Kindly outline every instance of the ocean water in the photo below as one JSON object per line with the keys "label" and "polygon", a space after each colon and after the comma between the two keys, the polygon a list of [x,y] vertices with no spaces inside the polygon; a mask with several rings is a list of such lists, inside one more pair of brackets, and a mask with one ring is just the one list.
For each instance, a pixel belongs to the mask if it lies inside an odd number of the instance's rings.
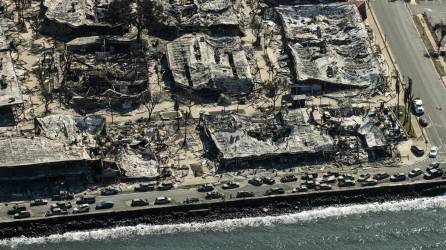
{"label": "ocean water", "polygon": [[15,238],[0,241],[0,249],[64,250],[123,249],[141,250],[146,249],[204,249],[321,249],[446,249],[446,196],[389,202],[326,207],[296,213],[277,216],[235,219],[218,221],[207,223],[178,224],[157,226],[153,225],[140,225],[133,227],[121,227],[81,232],[74,232],[38,238]]}

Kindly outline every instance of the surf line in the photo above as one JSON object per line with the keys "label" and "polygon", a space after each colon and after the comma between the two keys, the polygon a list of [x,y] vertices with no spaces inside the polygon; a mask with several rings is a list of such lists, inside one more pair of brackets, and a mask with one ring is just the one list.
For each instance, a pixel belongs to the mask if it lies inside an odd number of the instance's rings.
{"label": "surf line", "polygon": [[344,217],[352,215],[358,215],[370,213],[391,212],[396,212],[440,208],[446,208],[446,196],[439,196],[435,197],[422,198],[394,201],[390,201],[379,203],[358,204],[342,206],[335,206],[323,207],[305,211],[294,213],[275,216],[255,217],[231,219],[201,223],[191,223],[160,225],[147,225],[143,224],[134,226],[124,226],[106,229],[100,229],[87,231],[69,232],[62,234],[56,234],[44,237],[26,238],[28,237],[17,237],[8,239],[0,240],[0,246],[5,247],[15,248],[21,245],[42,244],[68,242],[75,242],[93,240],[97,240],[124,239],[129,237],[151,235],[171,234],[187,232],[201,232],[206,231],[223,232],[227,232],[241,228],[258,227],[265,227],[282,224],[295,224],[309,222],[321,219],[328,218]]}

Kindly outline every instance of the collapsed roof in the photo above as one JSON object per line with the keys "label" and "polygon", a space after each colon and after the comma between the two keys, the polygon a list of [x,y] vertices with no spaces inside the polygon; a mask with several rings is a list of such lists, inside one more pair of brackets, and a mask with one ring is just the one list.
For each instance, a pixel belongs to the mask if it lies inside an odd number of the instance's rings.
{"label": "collapsed roof", "polygon": [[253,86],[253,81],[249,64],[244,50],[241,45],[241,41],[239,37],[212,37],[202,34],[189,34],[181,37],[172,42],[167,45],[167,54],[168,64],[176,83],[180,86],[195,89],[211,89],[220,91],[229,94],[246,94],[250,92]]}
{"label": "collapsed roof", "polygon": [[172,0],[168,1],[164,0],[147,0],[154,2],[159,14],[155,15],[155,21],[164,26],[182,29],[185,30],[198,31],[204,29],[210,29],[219,26],[232,27],[238,30],[239,22],[236,14],[235,14],[231,0]]}
{"label": "collapsed roof", "polygon": [[66,40],[73,37],[86,36],[96,34],[121,34],[123,30],[122,25],[117,22],[113,24],[109,23],[110,16],[108,10],[109,6],[114,3],[119,3],[126,0],[44,0],[42,4],[42,8],[44,12],[44,21],[41,27],[42,32],[59,38],[63,40]]}
{"label": "collapsed roof", "polygon": [[104,8],[115,0],[98,0],[100,1],[92,0],[43,0],[43,5],[46,9],[45,16],[47,19],[66,24],[72,27],[87,26],[108,26],[109,24],[104,23],[100,21],[103,17],[104,13]]}
{"label": "collapsed roof", "polygon": [[276,9],[280,16],[290,52],[293,58],[295,70],[298,82],[317,83],[326,83],[341,86],[357,87],[361,88],[374,87],[382,80],[378,61],[372,51],[367,30],[355,6],[351,4],[330,4],[324,5],[281,6]]}
{"label": "collapsed roof", "polygon": [[103,129],[105,125],[105,118],[98,116],[82,116],[62,115],[58,114],[56,115],[51,115],[36,119],[37,124],[40,131],[40,135],[49,139],[68,142],[66,143],[71,144],[76,144],[82,141],[86,135],[96,135],[100,133]]}
{"label": "collapsed roof", "polygon": [[94,36],[77,38],[67,43],[67,49],[70,53],[71,57],[70,69],[66,75],[67,90],[72,92],[75,100],[104,102],[115,99],[117,103],[120,100],[130,100],[137,102],[144,99],[148,92],[147,87],[148,82],[147,77],[148,72],[144,55],[140,49],[134,49],[135,41],[123,38],[112,36]]}
{"label": "collapsed roof", "polygon": [[384,147],[388,145],[388,144],[384,135],[384,134],[381,129],[374,124],[373,122],[367,119],[363,121],[357,132],[361,135],[362,135],[368,148],[370,149]]}
{"label": "collapsed roof", "polygon": [[5,33],[7,32],[8,28],[7,20],[4,18],[0,18],[0,107],[11,106],[23,103],[23,101],[17,77],[12,59],[10,53],[9,48],[9,44]]}
{"label": "collapsed roof", "polygon": [[227,160],[235,158],[248,158],[250,157],[262,159],[262,158],[284,154],[314,154],[326,152],[332,152],[334,149],[334,140],[329,136],[322,133],[311,125],[307,123],[309,116],[305,110],[294,110],[282,115],[280,113],[274,117],[250,117],[237,114],[225,114],[213,116],[206,116],[205,121],[206,131],[209,138],[215,145],[219,154],[220,160]]}

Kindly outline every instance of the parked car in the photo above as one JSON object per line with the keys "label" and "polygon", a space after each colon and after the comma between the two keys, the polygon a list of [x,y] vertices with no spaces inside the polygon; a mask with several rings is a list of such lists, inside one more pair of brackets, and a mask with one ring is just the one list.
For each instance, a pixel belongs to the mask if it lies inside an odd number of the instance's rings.
{"label": "parked car", "polygon": [[362,183],[362,186],[373,186],[378,184],[378,181],[375,179],[369,178],[367,179],[363,181],[362,181],[361,185]]}
{"label": "parked car", "polygon": [[293,189],[292,191],[293,193],[300,192],[304,192],[308,191],[308,187],[305,185],[301,185],[298,187]]}
{"label": "parked car", "polygon": [[175,185],[171,182],[164,182],[160,184],[159,184],[157,188],[157,190],[162,191],[169,190],[173,188],[174,186]]}
{"label": "parked car", "polygon": [[200,192],[209,192],[214,190],[214,186],[211,184],[205,184],[203,185],[202,185],[197,189],[199,193]]}
{"label": "parked car", "polygon": [[423,103],[421,99],[417,97],[413,101],[413,110],[416,115],[422,115],[424,114],[424,110]]}
{"label": "parked car", "polygon": [[355,180],[348,179],[346,180],[338,181],[338,186],[341,187],[348,187],[355,186],[356,183]]}
{"label": "parked car", "polygon": [[423,116],[418,118],[419,124],[423,127],[427,127],[429,124],[428,120]]}
{"label": "parked car", "polygon": [[430,149],[429,153],[429,157],[432,158],[436,158],[438,153],[438,147],[436,146],[432,146]]}
{"label": "parked car", "polygon": [[433,170],[429,171],[428,172],[424,174],[424,179],[427,179],[428,180],[440,177],[443,175],[443,171],[442,171],[438,169],[431,169]]}
{"label": "parked car", "polygon": [[49,211],[46,211],[48,212],[44,215],[46,216],[63,215],[67,215],[68,213],[69,212],[65,209],[62,209],[58,207],[57,207]]}
{"label": "parked car", "polygon": [[239,184],[235,182],[231,182],[233,181],[226,183],[222,185],[222,188],[225,189],[234,189],[239,187]]}
{"label": "parked car", "polygon": [[324,183],[321,184],[317,186],[318,188],[316,189],[323,190],[331,190],[332,188],[332,186],[328,184]]}
{"label": "parked car", "polygon": [[373,179],[379,180],[377,181],[383,180],[390,177],[391,176],[387,173],[383,172],[379,173],[378,173],[373,176]]}
{"label": "parked car", "polygon": [[288,175],[284,176],[279,180],[283,183],[293,182],[297,181],[297,177],[294,175]]}
{"label": "parked car", "polygon": [[58,203],[51,204],[50,209],[52,210],[56,208],[65,209],[70,209],[72,206],[71,202],[56,202]]}
{"label": "parked car", "polygon": [[422,170],[418,168],[414,168],[416,169],[411,170],[408,175],[410,178],[414,178],[423,174]]}
{"label": "parked car", "polygon": [[424,149],[420,146],[416,145],[412,145],[411,148],[412,153],[416,156],[420,157],[424,155]]}
{"label": "parked car", "polygon": [[368,173],[364,174],[361,174],[357,180],[358,182],[362,182],[370,178],[370,174]]}
{"label": "parked car", "polygon": [[220,193],[215,191],[211,191],[213,192],[208,192],[205,197],[205,199],[209,199],[207,200],[214,199],[218,199],[223,198],[223,194]]}
{"label": "parked car", "polygon": [[435,161],[430,162],[428,166],[428,167],[433,168],[438,168],[440,164],[438,163],[440,162],[438,162],[434,160]]}
{"label": "parked car", "polygon": [[242,198],[253,197],[256,195],[252,192],[246,191],[238,191],[236,195],[236,198]]}
{"label": "parked car", "polygon": [[82,204],[78,206],[73,209],[73,213],[85,213],[90,211],[90,208],[89,204]]}
{"label": "parked car", "polygon": [[134,199],[131,201],[131,205],[132,207],[145,206],[149,205],[149,202],[145,199],[137,198],[139,199]]}
{"label": "parked car", "polygon": [[97,203],[96,204],[96,209],[98,210],[102,209],[106,209],[113,208],[114,204],[112,201],[101,201]]}
{"label": "parked car", "polygon": [[76,204],[92,204],[96,202],[96,197],[91,195],[87,195],[83,196],[80,196],[76,202]]}
{"label": "parked car", "polygon": [[25,205],[23,204],[14,204],[12,208],[8,210],[8,214],[11,215],[15,215],[13,214],[20,213],[22,211],[26,211],[27,209]]}
{"label": "parked car", "polygon": [[390,177],[390,181],[393,182],[397,182],[406,180],[406,175],[403,173],[397,173],[399,174],[395,174]]}
{"label": "parked car", "polygon": [[248,183],[255,186],[261,186],[263,184],[263,180],[260,178],[253,178],[249,180]]}
{"label": "parked car", "polygon": [[272,188],[266,191],[265,194],[266,195],[271,195],[284,194],[285,192],[286,191],[282,188],[278,187],[273,187],[275,188]]}
{"label": "parked car", "polygon": [[114,195],[118,194],[119,191],[115,188],[108,187],[106,188],[101,190],[101,195],[104,196]]}
{"label": "parked car", "polygon": [[48,203],[48,201],[44,199],[36,199],[32,201],[31,200],[30,206],[38,206],[47,205]]}
{"label": "parked car", "polygon": [[305,181],[304,184],[308,189],[312,189],[316,187],[318,184],[317,182],[313,180],[308,180],[310,181]]}
{"label": "parked car", "polygon": [[26,211],[21,211],[17,213],[14,214],[14,219],[30,218],[29,217],[31,216],[30,212],[25,210]]}
{"label": "parked car", "polygon": [[302,175],[301,179],[304,180],[312,180],[317,178],[318,177],[318,173],[304,173],[306,174]]}
{"label": "parked car", "polygon": [[263,177],[261,178],[263,183],[268,185],[272,185],[275,184],[275,179],[268,177]]}
{"label": "parked car", "polygon": [[171,198],[170,197],[166,197],[162,196],[163,197],[157,197],[155,200],[154,204],[156,205],[160,205],[167,204],[171,202]]}
{"label": "parked car", "polygon": [[336,177],[332,175],[333,176],[324,177],[321,182],[322,183],[332,184],[336,182]]}
{"label": "parked car", "polygon": [[136,187],[134,189],[135,192],[141,192],[154,191],[155,189],[155,185],[156,187],[155,183],[142,183],[140,184]]}

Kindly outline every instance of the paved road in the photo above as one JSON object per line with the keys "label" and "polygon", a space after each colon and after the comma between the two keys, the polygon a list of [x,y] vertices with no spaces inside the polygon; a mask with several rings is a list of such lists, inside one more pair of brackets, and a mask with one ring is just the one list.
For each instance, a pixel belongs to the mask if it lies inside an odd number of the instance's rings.
{"label": "paved road", "polygon": [[[396,62],[400,69],[402,76],[413,78],[414,87],[413,94],[422,98],[425,105],[426,115],[431,124],[427,129],[428,137],[431,143],[440,147],[440,152],[444,155],[446,151],[445,145],[446,141],[446,90],[442,83],[438,74],[431,60],[423,55],[427,52],[420,36],[416,28],[410,13],[403,1],[390,2],[383,0],[371,1],[372,8],[384,33]],[[441,106],[442,112],[437,108]]]}

